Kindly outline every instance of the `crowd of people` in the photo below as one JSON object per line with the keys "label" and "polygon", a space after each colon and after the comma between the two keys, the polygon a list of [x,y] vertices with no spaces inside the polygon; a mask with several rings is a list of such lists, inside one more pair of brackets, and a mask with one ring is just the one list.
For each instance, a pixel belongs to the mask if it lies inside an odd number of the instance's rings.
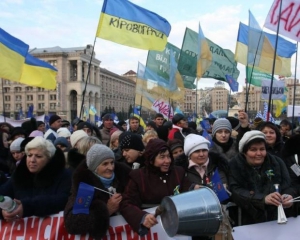
{"label": "crowd of people", "polygon": [[[203,129],[194,122],[188,122],[183,114],[175,114],[171,121],[166,121],[161,113],[157,113],[152,121],[148,122],[145,130],[140,126],[138,117],[129,117],[128,124],[124,121],[114,122],[113,116],[109,113],[102,115],[102,123],[100,127],[78,118],[70,122],[57,115],[52,115],[49,120],[49,130],[45,129],[45,123],[32,118],[22,123],[22,127],[13,127],[6,122],[0,123],[0,195],[8,196],[15,200],[17,206],[12,212],[0,211],[0,219],[10,222],[30,216],[44,217],[63,211],[66,230],[71,234],[88,234],[96,239],[102,239],[109,227],[110,216],[121,214],[135,232],[142,236],[148,234],[150,228],[158,223],[156,215],[146,212],[147,208],[158,206],[164,197],[206,187],[212,188],[212,178],[217,171],[228,195],[228,199],[220,201],[224,208],[232,226],[260,223],[277,219],[277,208],[281,203],[288,218],[300,215],[300,209],[293,198],[300,196],[300,182],[299,151],[300,136],[286,118],[278,125],[258,119],[251,125],[246,112],[240,110],[237,118],[231,117],[215,119],[209,119],[209,128]],[[79,189],[82,182],[104,191],[95,191],[87,212],[78,212],[75,207]],[[192,236],[193,239],[211,239],[211,236]],[[204,135],[204,130],[209,134],[209,138]]]}

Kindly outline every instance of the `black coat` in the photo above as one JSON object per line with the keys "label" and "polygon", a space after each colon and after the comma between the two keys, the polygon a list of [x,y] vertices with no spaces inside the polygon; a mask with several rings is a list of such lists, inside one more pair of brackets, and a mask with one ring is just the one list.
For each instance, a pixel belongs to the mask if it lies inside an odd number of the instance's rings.
{"label": "black coat", "polygon": [[59,149],[57,149],[55,154],[40,172],[36,174],[30,173],[26,165],[26,157],[23,158],[10,179],[0,187],[0,195],[10,196],[13,200],[15,198],[21,201],[23,206],[23,217],[35,216],[42,217],[57,213],[63,210],[67,202],[71,186],[71,174],[65,167],[65,158],[63,152]]}
{"label": "black coat", "polygon": [[[291,187],[291,181],[286,167],[283,161],[279,158],[268,153],[265,158],[264,162],[259,169],[255,169],[247,163],[245,156],[240,153],[230,161],[229,165],[230,169],[229,174],[229,187],[232,194],[232,199],[238,206],[242,208],[242,225],[258,223],[275,220],[277,219],[277,207],[275,206],[265,204],[265,197],[269,194],[276,191],[275,190],[274,184],[279,184],[280,192],[282,194],[289,194],[295,197],[295,193]],[[272,170],[274,175],[268,177],[266,173],[267,170]]]}
{"label": "black coat", "polygon": [[[108,194],[99,190],[95,190],[93,199],[90,206],[89,210],[89,214],[73,214],[73,206],[75,202],[80,182],[83,182],[95,187],[108,191],[103,185],[99,178],[92,172],[87,168],[86,161],[83,161],[76,169],[73,175],[73,179],[72,186],[71,195],[65,208],[64,213],[64,218],[65,226],[69,234],[84,234],[89,233],[93,237],[97,239],[101,239],[106,233],[109,227],[110,216],[106,205],[109,198]],[[115,171],[114,169],[115,177],[112,186],[116,188],[117,193],[122,193],[124,190],[128,180],[128,176],[131,169],[124,164],[123,163],[115,162]]]}

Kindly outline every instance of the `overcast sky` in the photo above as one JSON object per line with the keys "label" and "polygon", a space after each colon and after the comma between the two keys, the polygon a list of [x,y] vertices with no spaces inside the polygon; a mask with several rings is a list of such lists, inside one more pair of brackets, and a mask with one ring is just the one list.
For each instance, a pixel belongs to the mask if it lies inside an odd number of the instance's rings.
{"label": "overcast sky", "polygon": [[[82,47],[88,44],[93,44],[100,14],[102,8],[103,0],[0,0],[0,27],[14,36],[29,44],[31,49],[35,48],[52,47],[56,46],[65,47]],[[171,23],[172,29],[168,41],[181,49],[184,32],[186,27],[198,31],[199,21],[205,36],[223,48],[228,49],[234,52],[236,43],[239,21],[248,24],[248,10],[250,9],[253,14],[262,27],[269,10],[274,0],[254,0],[248,1],[232,0],[131,0],[136,4],[160,15],[167,19]],[[137,71],[138,61],[146,65],[147,51],[132,48],[114,43],[97,37],[95,46],[96,58],[101,61],[100,67],[105,68],[117,74],[123,74],[130,70]],[[214,86],[217,80],[209,79],[201,79],[198,85],[199,88],[207,86]],[[238,79],[240,86],[244,85],[245,77],[245,67],[238,63],[238,67],[241,73]],[[293,60],[292,66],[294,68],[295,54]]]}

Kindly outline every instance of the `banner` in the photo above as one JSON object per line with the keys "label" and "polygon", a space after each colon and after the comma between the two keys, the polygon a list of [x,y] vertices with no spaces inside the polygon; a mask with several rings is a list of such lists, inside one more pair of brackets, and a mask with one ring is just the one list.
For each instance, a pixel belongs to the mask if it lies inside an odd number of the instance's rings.
{"label": "banner", "polygon": [[[43,218],[34,217],[22,218],[17,221],[9,223],[3,220],[0,220],[0,233],[1,239],[11,239],[52,240],[60,240],[64,239],[73,240],[93,240],[88,234],[82,235],[74,235],[68,234],[64,226],[64,221],[63,212],[58,212],[60,213]],[[141,237],[131,229],[131,228],[121,215],[110,217],[110,226],[105,237],[101,238],[104,240],[143,240],[155,240],[166,239],[191,240],[191,237],[177,235],[173,238],[168,237],[161,224],[159,216],[158,219],[158,224],[151,228],[147,236]],[[154,213],[156,208],[152,208],[145,210],[151,213]]]}
{"label": "banner", "polygon": [[[31,120],[28,118],[20,120],[16,120],[6,117],[0,116],[0,122],[6,122],[10,124],[14,127],[21,127],[22,123],[26,121],[27,121]],[[35,117],[36,121],[43,121],[44,123],[45,119],[45,115],[40,115],[42,116],[37,116]]]}
{"label": "banner", "polygon": [[[206,38],[207,42],[209,46],[209,49],[212,54],[212,61],[210,66],[205,72],[201,78],[211,78],[223,81],[226,81],[225,75],[227,74],[233,76],[234,79],[238,79],[239,73],[240,73],[237,68],[237,64],[234,59],[234,55],[232,51],[222,48],[208,39]],[[183,42],[179,60],[178,63],[178,69],[181,75],[188,76],[196,78],[198,55],[197,53],[199,48],[198,45],[198,33],[188,28],[186,28],[185,36]]]}
{"label": "banner", "polygon": [[269,99],[270,92],[272,93],[271,99],[275,100],[276,99],[282,99],[284,95],[284,93],[285,85],[283,81],[273,81],[272,91],[270,91],[271,82],[270,80],[263,80],[261,85],[262,91],[262,99]]}
{"label": "banner", "polygon": [[[293,105],[288,105],[287,110],[287,117],[292,117],[293,115]],[[296,117],[300,117],[300,106],[294,106],[294,116]]]}
{"label": "banner", "polygon": [[[280,34],[287,37],[292,39],[298,42],[300,41],[299,22],[299,17],[300,1],[298,0],[274,0],[274,1],[270,9],[264,24],[265,27],[275,32],[277,32],[278,22],[279,22],[279,34]],[[280,2],[282,2],[281,12],[280,17],[280,23],[278,20],[279,16]]]}
{"label": "banner", "polygon": [[154,101],[152,105],[152,109],[158,113],[161,113],[164,117],[164,118],[168,119],[172,119],[174,115],[173,109],[171,105],[170,107],[170,104],[162,99],[157,99],[159,100]]}

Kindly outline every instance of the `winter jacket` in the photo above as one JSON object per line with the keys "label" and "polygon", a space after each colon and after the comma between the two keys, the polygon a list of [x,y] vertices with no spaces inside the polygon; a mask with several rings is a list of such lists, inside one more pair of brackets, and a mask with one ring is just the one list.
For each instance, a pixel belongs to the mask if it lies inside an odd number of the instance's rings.
{"label": "winter jacket", "polygon": [[209,151],[212,152],[217,153],[219,154],[229,162],[231,158],[232,158],[238,154],[238,149],[237,144],[235,139],[231,138],[229,140],[226,144],[220,144],[214,137],[213,139],[213,143]]}
{"label": "winter jacket", "polygon": [[[71,195],[68,200],[67,204],[64,211],[64,220],[65,226],[69,234],[84,234],[88,233],[96,239],[100,239],[104,236],[109,227],[110,216],[106,205],[110,195],[104,192],[97,190],[95,190],[93,198],[91,204],[89,208],[89,214],[73,214],[73,208],[76,198],[80,182],[83,182],[92,186],[108,191],[103,185],[98,176],[97,176],[87,168],[86,161],[83,161],[77,168],[74,173],[73,176]],[[116,190],[117,193],[121,193],[124,191],[126,184],[128,180],[128,175],[131,169],[122,163],[115,162],[115,167],[114,171],[115,175],[112,185]]]}
{"label": "winter jacket", "polygon": [[269,194],[276,191],[275,190],[274,184],[279,184],[280,194],[289,194],[295,197],[295,193],[291,187],[291,181],[286,167],[283,161],[279,158],[268,153],[267,154],[263,163],[259,168],[255,168],[249,165],[244,155],[240,153],[230,161],[229,165],[230,169],[229,174],[229,187],[232,194],[232,198],[237,205],[242,208],[242,225],[258,223],[275,220],[277,219],[277,214],[278,208],[275,206],[265,204],[265,197]]}
{"label": "winter jacket", "polygon": [[67,202],[71,187],[71,174],[65,167],[65,160],[63,152],[59,149],[57,149],[54,155],[39,173],[34,174],[29,171],[26,164],[26,157],[22,159],[12,176],[9,180],[0,187],[0,195],[10,196],[13,199],[17,199],[21,201],[23,206],[23,217],[35,216],[42,217],[57,213],[63,210]]}

